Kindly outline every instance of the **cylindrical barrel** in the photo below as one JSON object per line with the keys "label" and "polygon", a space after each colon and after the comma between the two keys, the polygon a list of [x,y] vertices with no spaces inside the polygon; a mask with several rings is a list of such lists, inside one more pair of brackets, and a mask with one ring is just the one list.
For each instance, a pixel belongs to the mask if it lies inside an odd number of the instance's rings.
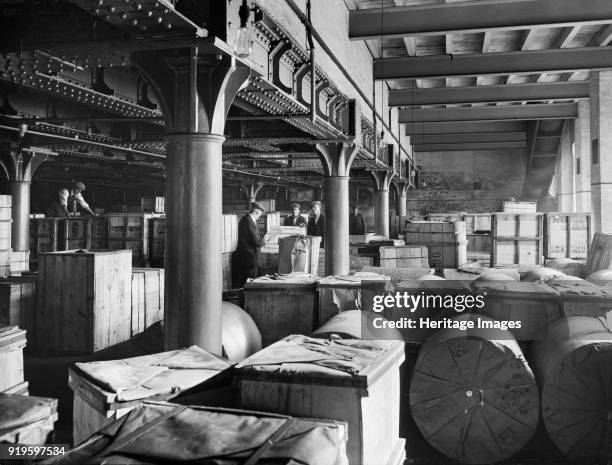
{"label": "cylindrical barrel", "polygon": [[415,423],[427,441],[440,452],[463,463],[482,464],[500,461],[510,457],[523,448],[535,432],[538,422],[538,392],[533,374],[512,334],[508,331],[481,328],[483,322],[494,322],[491,318],[466,314],[452,319],[454,323],[467,325],[472,320],[475,329],[448,328],[441,330],[427,339],[420,349],[410,387],[410,406]]}
{"label": "cylindrical barrel", "polygon": [[612,458],[612,333],[602,319],[587,317],[572,317],[551,323],[546,338],[533,346],[533,360],[534,368],[541,390],[542,417],[546,428],[555,445],[569,458],[577,461],[603,459],[602,463],[608,463]]}
{"label": "cylindrical barrel", "polygon": [[222,337],[223,355],[232,362],[239,362],[262,349],[262,340],[260,332],[252,318],[243,310],[239,307],[229,302],[222,302]]}
{"label": "cylindrical barrel", "polygon": [[396,329],[387,327],[388,320],[374,312],[358,310],[348,310],[340,313],[331,318],[323,325],[312,333],[310,337],[323,338],[331,338],[336,336],[342,339],[386,340],[403,340],[401,333]]}

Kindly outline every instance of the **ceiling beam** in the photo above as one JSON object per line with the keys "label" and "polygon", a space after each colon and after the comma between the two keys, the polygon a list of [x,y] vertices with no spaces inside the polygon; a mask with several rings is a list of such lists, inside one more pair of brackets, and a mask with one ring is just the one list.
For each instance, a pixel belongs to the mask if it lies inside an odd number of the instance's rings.
{"label": "ceiling beam", "polygon": [[407,123],[457,121],[484,121],[517,120],[572,119],[577,117],[577,103],[561,103],[559,104],[540,104],[475,107],[451,108],[422,108],[411,110],[399,110],[399,123]]}
{"label": "ceiling beam", "polygon": [[447,151],[451,152],[464,151],[491,150],[499,150],[522,149],[525,147],[525,142],[493,142],[489,143],[486,142],[482,143],[462,143],[440,144],[435,144],[413,145],[415,152],[434,152]]}
{"label": "ceiling beam", "polygon": [[523,101],[528,101],[574,99],[584,99],[589,97],[589,82],[556,82],[554,83],[504,85],[474,86],[443,88],[404,89],[390,90],[389,95],[389,106],[426,105],[453,104],[485,103]]}
{"label": "ceiling beam", "polygon": [[588,47],[577,48],[546,50],[538,50],[456,55],[452,56],[438,55],[423,57],[398,57],[374,60],[374,73],[375,79],[380,80],[459,77],[464,76],[522,74],[535,74],[549,72],[566,72],[582,70],[612,68],[612,47]]}
{"label": "ceiling beam", "polygon": [[416,136],[444,134],[460,134],[514,132],[526,132],[527,128],[527,123],[523,121],[510,121],[474,122],[448,122],[420,123],[404,124],[405,135],[410,136]]}
{"label": "ceiling beam", "polygon": [[571,0],[486,0],[475,2],[458,2],[418,6],[390,7],[382,9],[376,8],[349,11],[349,39],[356,40],[378,38],[382,35],[388,38],[416,35],[440,35],[454,33],[470,33],[491,30],[507,30],[543,27],[561,27],[582,24],[608,24],[612,18],[612,3],[608,0],[591,0],[587,2]]}
{"label": "ceiling beam", "polygon": [[475,133],[456,133],[415,135],[411,136],[411,145],[449,144],[472,143],[512,142],[521,142],[524,144],[526,140],[526,132],[510,132],[482,133],[477,132]]}

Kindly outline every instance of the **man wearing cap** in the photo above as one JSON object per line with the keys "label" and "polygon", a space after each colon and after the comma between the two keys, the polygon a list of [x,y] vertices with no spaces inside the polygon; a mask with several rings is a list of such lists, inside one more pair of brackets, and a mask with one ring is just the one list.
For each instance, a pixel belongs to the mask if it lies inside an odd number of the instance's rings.
{"label": "man wearing cap", "polygon": [[96,216],[83,197],[82,194],[86,187],[81,181],[73,181],[72,187],[70,189],[64,187],[59,189],[58,194],[58,200],[54,201],[50,208],[46,212],[46,217],[59,217],[63,216],[68,217],[69,215],[68,206],[71,202],[76,201],[82,209],[91,215]]}
{"label": "man wearing cap", "polygon": [[363,217],[359,211],[359,206],[354,202],[350,204],[351,209],[351,213],[349,215],[349,235],[361,235],[365,233],[365,221]]}
{"label": "man wearing cap", "polygon": [[308,225],[304,217],[300,213],[300,205],[297,203],[293,203],[289,206],[292,210],[292,214],[285,217],[283,225],[286,226],[299,226],[303,227]]}
{"label": "man wearing cap", "polygon": [[314,213],[310,217],[307,226],[307,236],[321,236],[321,245],[324,241],[325,219],[324,215],[321,212],[321,201],[315,201],[311,203],[312,212]]}
{"label": "man wearing cap", "polygon": [[251,208],[247,214],[243,216],[238,225],[238,243],[237,248],[232,257],[232,288],[242,288],[247,279],[257,277],[257,273],[259,258],[259,248],[264,245],[266,241],[266,237],[260,235],[258,230],[257,221],[261,215],[265,212],[265,208],[258,202],[252,202]]}

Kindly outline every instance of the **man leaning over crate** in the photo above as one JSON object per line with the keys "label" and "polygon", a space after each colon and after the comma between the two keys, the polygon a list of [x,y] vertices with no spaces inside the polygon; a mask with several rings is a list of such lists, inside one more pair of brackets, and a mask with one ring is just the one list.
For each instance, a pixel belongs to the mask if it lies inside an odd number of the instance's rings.
{"label": "man leaning over crate", "polygon": [[265,212],[265,208],[258,202],[252,202],[251,208],[247,214],[243,216],[238,225],[238,245],[232,257],[232,286],[234,289],[242,287],[248,278],[253,278],[257,277],[258,264],[259,260],[259,248],[265,244],[267,237],[259,234],[257,221],[261,215]]}
{"label": "man leaning over crate", "polygon": [[96,216],[96,215],[82,196],[82,192],[85,191],[85,185],[79,181],[73,181],[71,188],[61,187],[58,192],[58,197],[51,205],[46,214],[47,217],[69,217],[68,205],[74,201],[78,202],[81,208],[92,216]]}

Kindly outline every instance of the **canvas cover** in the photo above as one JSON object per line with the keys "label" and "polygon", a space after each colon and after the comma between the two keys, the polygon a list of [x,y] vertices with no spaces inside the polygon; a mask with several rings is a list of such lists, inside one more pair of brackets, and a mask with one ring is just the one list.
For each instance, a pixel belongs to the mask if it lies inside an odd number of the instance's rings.
{"label": "canvas cover", "polygon": [[29,396],[0,394],[0,444],[3,435],[13,430],[48,418],[56,413],[57,409],[57,399]]}
{"label": "canvas cover", "polygon": [[156,395],[187,389],[210,378],[230,366],[228,362],[196,346],[192,346],[185,349],[171,351],[155,354],[118,360],[82,363],[76,363],[77,371],[84,375],[87,379],[106,391],[116,393],[115,402],[122,402],[146,398]]}
{"label": "canvas cover", "polygon": [[295,419],[285,416],[245,411],[180,405],[160,402],[145,402],[125,416],[103,429],[89,440],[63,457],[43,462],[49,464],[89,463],[94,464],[194,463],[212,465],[298,464],[303,465],[347,465],[346,450],[346,426],[344,422],[324,420]]}

